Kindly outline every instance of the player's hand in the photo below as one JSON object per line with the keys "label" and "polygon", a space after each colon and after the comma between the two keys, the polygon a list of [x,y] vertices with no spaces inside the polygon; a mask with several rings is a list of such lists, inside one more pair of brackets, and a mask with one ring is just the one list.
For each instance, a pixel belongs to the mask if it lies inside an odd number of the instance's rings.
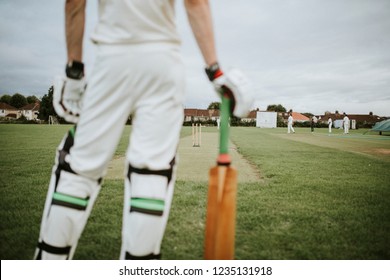
{"label": "player's hand", "polygon": [[76,123],[78,122],[82,107],[82,98],[86,88],[86,83],[84,77],[84,67],[82,63],[78,62],[74,62],[73,65],[67,65],[66,73],[66,77],[57,77],[55,82],[53,96],[53,105],[56,112],[60,117],[64,118],[67,122]]}
{"label": "player's hand", "polygon": [[253,103],[254,99],[250,83],[248,79],[241,71],[237,69],[233,69],[224,74],[220,69],[217,63],[205,69],[210,81],[213,83],[216,90],[219,94],[224,95],[228,97],[232,100],[231,105],[231,112],[234,116],[239,117],[244,117],[248,116],[250,110]]}

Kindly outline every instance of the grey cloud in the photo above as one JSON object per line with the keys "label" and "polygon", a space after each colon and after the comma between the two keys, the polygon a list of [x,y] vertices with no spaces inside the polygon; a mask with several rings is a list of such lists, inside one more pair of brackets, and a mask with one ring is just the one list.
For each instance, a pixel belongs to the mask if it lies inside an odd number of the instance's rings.
{"label": "grey cloud", "polygon": [[[305,112],[322,113],[326,110],[338,110],[353,113],[366,113],[370,111],[383,115],[390,115],[390,35],[390,0],[306,0],[296,1],[274,0],[214,0],[210,2],[213,10],[218,55],[221,65],[226,69],[234,66],[243,69],[251,79],[255,87],[256,101],[255,107],[265,109],[267,105],[279,103],[290,109]],[[23,89],[25,94],[31,94],[30,91],[46,93],[53,76],[62,72],[65,55],[63,16],[63,3],[49,0],[40,1],[40,5],[32,1],[0,1],[0,60],[3,66],[0,72],[0,93]],[[178,27],[182,37],[184,61],[186,66],[187,80],[186,106],[204,108],[218,98],[203,73],[204,63],[188,25],[182,1],[177,1]],[[96,1],[88,1],[87,37],[90,33],[96,20]],[[94,51],[91,43],[85,38],[85,56],[88,63],[87,69],[91,69]]]}

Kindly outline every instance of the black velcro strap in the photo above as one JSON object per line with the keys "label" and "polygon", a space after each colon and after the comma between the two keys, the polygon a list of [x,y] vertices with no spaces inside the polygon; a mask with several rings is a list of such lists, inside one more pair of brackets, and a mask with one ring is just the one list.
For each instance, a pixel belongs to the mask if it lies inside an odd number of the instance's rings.
{"label": "black velcro strap", "polygon": [[136,212],[145,214],[150,215],[157,216],[161,216],[163,215],[163,211],[152,210],[141,208],[131,206],[130,208],[130,212]]}
{"label": "black velcro strap", "polygon": [[218,63],[214,63],[205,69],[205,71],[210,81],[212,81],[223,74],[222,71],[221,71]]}
{"label": "black velcro strap", "polygon": [[76,61],[70,61],[66,66],[66,71],[65,71],[68,78],[75,79],[79,80],[84,77],[84,65],[82,62]]}
{"label": "black velcro strap", "polygon": [[64,170],[70,173],[77,174],[71,167],[69,163],[65,160],[65,158],[68,154],[69,153],[64,150],[60,150],[62,151],[59,151],[59,168],[60,166],[61,170]]}
{"label": "black velcro strap", "polygon": [[64,145],[62,149],[68,153],[69,153],[71,147],[73,146],[74,142],[74,136],[77,128],[76,124],[75,126],[71,128],[68,132],[68,134],[65,140]]}
{"label": "black velcro strap", "polygon": [[61,170],[65,170],[74,174],[76,173],[71,169],[70,164],[65,161],[65,159],[66,155],[70,153],[69,152],[74,143],[74,138],[75,132],[77,127],[75,126],[69,130],[64,142],[63,148],[58,153],[58,164],[57,168],[55,172],[56,178],[55,188],[57,188],[58,183],[60,176]]}
{"label": "black velcro strap", "polygon": [[39,243],[38,244],[38,248],[46,252],[51,254],[62,255],[68,255],[70,252],[71,248],[70,246],[64,247],[56,247],[48,244],[43,241]]}
{"label": "black velcro strap", "polygon": [[129,168],[128,173],[128,177],[130,181],[130,175],[131,173],[135,173],[145,175],[158,175],[167,177],[169,182],[171,179],[172,173],[172,169],[159,170],[155,170],[143,169],[136,168],[130,165]]}
{"label": "black velcro strap", "polygon": [[172,177],[173,167],[175,163],[175,159],[174,157],[170,163],[170,167],[171,166],[169,169],[157,170],[152,170],[144,168],[140,169],[140,168],[133,167],[133,166],[129,164],[128,172],[127,176],[130,182],[131,180],[131,173],[135,173],[143,175],[157,175],[167,177],[168,181],[168,183],[171,181]]}
{"label": "black velcro strap", "polygon": [[157,254],[157,255],[152,253],[148,255],[142,256],[134,256],[127,252],[126,251],[125,259],[128,260],[160,260],[161,258],[161,254]]}

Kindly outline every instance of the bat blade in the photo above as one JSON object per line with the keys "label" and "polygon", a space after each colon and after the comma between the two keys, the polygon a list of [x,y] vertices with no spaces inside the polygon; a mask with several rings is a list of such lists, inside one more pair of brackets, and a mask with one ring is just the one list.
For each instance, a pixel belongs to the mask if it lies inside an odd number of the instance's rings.
{"label": "bat blade", "polygon": [[208,200],[206,218],[205,251],[204,258],[212,260],[225,260],[234,259],[235,228],[236,214],[237,175],[237,171],[235,168],[228,166],[217,166],[210,169],[210,173],[208,195]]}

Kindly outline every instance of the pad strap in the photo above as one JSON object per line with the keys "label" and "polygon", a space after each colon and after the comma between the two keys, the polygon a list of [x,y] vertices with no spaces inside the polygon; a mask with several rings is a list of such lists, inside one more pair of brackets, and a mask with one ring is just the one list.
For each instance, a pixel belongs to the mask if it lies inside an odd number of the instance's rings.
{"label": "pad strap", "polygon": [[165,203],[164,200],[145,198],[131,198],[130,207],[130,212],[137,212],[152,215],[158,216],[162,216],[165,207]]}
{"label": "pad strap", "polygon": [[[164,211],[165,205],[165,201],[160,199],[147,198],[139,197],[132,197],[130,203],[130,212],[136,212],[145,214],[158,216],[162,216]],[[127,177],[130,183],[131,181],[131,173],[134,173],[144,175],[155,175],[162,176],[166,177],[168,182],[167,187],[172,179],[173,167],[175,163],[175,159],[174,157],[170,163],[170,168],[168,169],[156,170],[152,170],[144,168],[143,169],[134,167],[129,164]]]}
{"label": "pad strap", "polygon": [[161,254],[154,254],[152,253],[148,255],[142,256],[134,256],[132,255],[128,252],[126,252],[125,259],[128,260],[152,260],[161,259]]}
{"label": "pad strap", "polygon": [[86,210],[89,201],[89,197],[85,198],[81,198],[68,195],[56,192],[53,194],[52,205],[55,205],[62,206],[78,210]]}
{"label": "pad strap", "polygon": [[[56,192],[59,181],[61,176],[61,172],[64,171],[80,176],[71,167],[69,163],[65,160],[67,155],[69,154],[70,150],[74,143],[74,137],[76,130],[76,125],[69,130],[64,142],[62,149],[58,151],[58,165],[55,174],[56,178],[55,189],[52,200],[52,205],[62,206],[78,210],[86,210],[89,201],[89,197],[85,198],[81,198],[57,192]],[[96,180],[100,186],[102,178]]]}
{"label": "pad strap", "polygon": [[152,170],[144,168],[139,168],[133,167],[130,163],[129,165],[127,177],[131,183],[131,173],[135,173],[143,175],[156,175],[163,176],[167,177],[168,183],[168,185],[172,178],[173,168],[174,164],[175,166],[175,159],[174,157],[170,163],[170,168],[168,169],[156,170]]}
{"label": "pad strap", "polygon": [[40,250],[38,255],[36,259],[38,260],[42,259],[42,251],[44,251],[51,254],[60,255],[69,255],[71,248],[70,246],[64,247],[58,247],[50,245],[42,241],[43,242],[39,242],[37,246]]}

